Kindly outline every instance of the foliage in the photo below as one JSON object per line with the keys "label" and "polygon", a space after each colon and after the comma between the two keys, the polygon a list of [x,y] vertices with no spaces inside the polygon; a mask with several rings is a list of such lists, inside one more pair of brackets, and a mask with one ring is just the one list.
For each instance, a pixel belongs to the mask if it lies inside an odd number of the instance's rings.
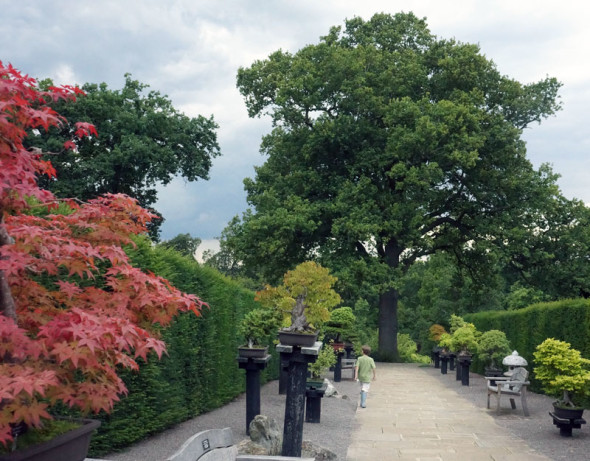
{"label": "foliage", "polygon": [[439,342],[442,335],[446,333],[447,333],[445,329],[442,325],[436,324],[434,324],[430,326],[429,331],[429,337],[432,341]]}
{"label": "foliage", "polygon": [[[20,435],[16,440],[16,446],[15,451],[21,450],[31,446],[43,443],[51,440],[55,437],[80,427],[80,423],[66,420],[51,420],[49,421],[45,421],[42,427],[29,429],[25,433]],[[0,454],[4,454],[10,452],[4,446],[0,446]]]}
{"label": "foliage", "polygon": [[262,290],[256,293],[256,299],[264,307],[277,310],[283,314],[285,322],[290,330],[303,331],[317,330],[325,322],[330,318],[330,310],[340,302],[340,297],[332,287],[337,279],[329,274],[329,270],[312,261],[308,261],[300,264],[294,269],[284,275],[283,284],[277,287],[272,287],[268,285]]}
{"label": "foliage", "polygon": [[438,346],[442,348],[448,352],[453,351],[455,351],[454,346],[453,340],[453,336],[450,334],[445,332],[440,335],[438,343]]}
{"label": "foliage", "polygon": [[540,290],[532,287],[524,287],[521,282],[517,282],[510,287],[510,291],[505,300],[506,306],[508,310],[520,309],[546,300],[547,296]]}
{"label": "foliage", "polygon": [[443,251],[456,254],[473,272],[484,271],[499,253],[490,249],[504,247],[511,229],[536,230],[528,219],[558,193],[555,176],[547,166],[536,171],[527,159],[522,129],[555,113],[560,108],[556,100],[560,83],[551,78],[525,85],[502,75],[475,45],[440,39],[429,32],[425,21],[408,12],[394,15],[378,14],[367,21],[360,18],[348,19],[343,28],[334,27],[316,44],[308,45],[293,54],[280,50],[238,72],[237,83],[251,117],[270,115],[274,128],[262,141],[261,151],[268,156],[264,164],[256,168],[256,177],[244,181],[251,209],[232,225],[229,244],[240,262],[271,280],[295,264],[314,258],[348,284],[342,291],[374,293],[379,299],[379,351],[394,360],[397,353],[397,306],[399,279],[418,259]]}
{"label": "foliage", "polygon": [[179,234],[170,240],[161,242],[160,245],[166,248],[171,248],[177,251],[184,256],[195,257],[196,250],[201,243],[202,242],[200,238],[194,237],[187,233],[183,234]]}
{"label": "foliage", "polygon": [[257,308],[247,313],[243,319],[239,326],[238,331],[246,340],[249,348],[254,347],[263,346],[265,342],[273,332],[276,332],[280,326],[281,318],[277,316],[277,311],[267,309]]}
{"label": "foliage", "polygon": [[451,350],[452,350],[458,353],[469,353],[476,350],[478,345],[477,334],[477,330],[473,324],[467,324],[467,325],[459,327],[452,333],[450,342],[451,344]]}
{"label": "foliage", "polygon": [[488,330],[481,335],[478,342],[477,349],[478,357],[483,361],[487,363],[492,367],[496,367],[496,362],[510,354],[511,350],[510,344],[504,332],[497,330]]}
{"label": "foliage", "polygon": [[[188,419],[212,410],[230,402],[245,391],[244,371],[236,365],[236,349],[244,340],[236,333],[244,315],[260,306],[254,301],[254,291],[247,290],[241,284],[222,275],[216,271],[200,264],[191,257],[186,257],[171,249],[153,245],[146,237],[135,238],[136,246],[127,248],[128,253],[134,265],[168,279],[173,285],[189,293],[199,293],[210,304],[210,309],[204,309],[200,317],[184,313],[175,319],[170,326],[162,330],[162,337],[167,346],[167,354],[159,361],[151,360],[146,363],[140,362],[140,372],[123,372],[122,377],[129,391],[128,395],[116,403],[111,414],[98,414],[103,423],[91,440],[92,458],[103,458],[105,453],[111,453]],[[278,355],[273,347],[269,351],[273,359],[261,373],[261,383],[277,378],[279,370]]]}
{"label": "foliage", "polygon": [[353,312],[352,308],[348,307],[342,307],[335,309],[331,312],[329,321],[325,324],[324,329],[325,333],[337,342],[347,341],[353,343],[358,337],[356,330],[358,326],[356,317]]}
{"label": "foliage", "polygon": [[400,357],[403,362],[412,363],[430,363],[430,357],[418,354],[417,351],[417,346],[415,342],[411,339],[410,335],[406,334],[398,334],[398,346]]}
{"label": "foliage", "polygon": [[335,365],[337,361],[337,357],[335,352],[332,346],[328,344],[323,346],[319,351],[318,356],[315,362],[308,364],[308,370],[310,371],[312,378],[320,378],[324,372],[325,372],[331,367]]}
{"label": "foliage", "polygon": [[458,329],[467,325],[468,325],[466,321],[462,317],[455,314],[451,314],[449,324],[450,322],[450,333],[452,334]]}
{"label": "foliage", "polygon": [[[42,175],[55,176],[52,164],[41,158],[38,151],[25,149],[23,142],[28,130],[61,125],[65,120],[48,106],[49,101],[72,98],[82,93],[77,89],[67,87],[39,90],[34,79],[23,76],[10,65],[6,67],[0,63],[0,314],[0,388],[2,392],[2,411],[0,415],[0,441],[5,444],[12,439],[10,424],[24,423],[36,427],[51,417],[47,410],[61,402],[86,412],[111,411],[114,404],[127,389],[117,372],[125,368],[138,370],[137,358],[145,360],[151,351],[161,357],[166,350],[164,342],[158,338],[160,328],[168,324],[180,311],[191,311],[199,316],[204,303],[195,296],[182,293],[163,278],[133,267],[121,246],[131,243],[129,235],[143,233],[153,215],[138,206],[135,200],[125,196],[109,194],[80,205],[69,201],[70,214],[26,215],[32,196],[48,211],[58,203],[51,193],[38,187],[37,178]],[[74,136],[97,136],[94,126],[79,122]]]}
{"label": "foliage", "polygon": [[[201,116],[191,118],[177,111],[168,98],[156,91],[147,91],[148,86],[132,79],[127,73],[123,88],[119,90],[110,90],[105,83],[95,84],[87,83],[83,87],[87,97],[57,101],[50,105],[69,120],[81,120],[94,123],[100,135],[87,140],[75,140],[75,148],[64,152],[62,146],[65,140],[70,140],[74,127],[66,121],[43,135],[29,138],[29,142],[45,151],[44,159],[51,161],[57,172],[57,179],[43,180],[42,185],[59,197],[74,197],[85,201],[107,193],[123,193],[137,199],[141,206],[150,207],[157,201],[157,184],[168,184],[175,176],[181,176],[188,180],[207,179],[213,158],[220,154],[215,132],[217,126],[212,117],[208,118]],[[49,85],[51,81],[44,81],[41,85]]]}
{"label": "foliage", "polygon": [[[525,308],[511,311],[492,311],[465,315],[466,320],[474,323],[478,328],[493,329],[504,331],[513,349],[517,350],[521,356],[531,363],[537,346],[547,338],[555,338],[569,343],[585,357],[590,357],[590,337],[587,333],[590,329],[590,299],[577,298],[536,304]],[[541,390],[539,382],[532,372],[531,377],[531,389],[537,393]],[[586,397],[584,404],[590,408],[590,397]]]}
{"label": "foliage", "polygon": [[552,338],[548,338],[537,346],[534,356],[537,365],[534,369],[536,379],[540,381],[543,389],[547,394],[557,397],[560,404],[566,406],[578,407],[582,404],[578,399],[590,394],[590,360],[583,358],[578,350],[572,348],[569,343]]}

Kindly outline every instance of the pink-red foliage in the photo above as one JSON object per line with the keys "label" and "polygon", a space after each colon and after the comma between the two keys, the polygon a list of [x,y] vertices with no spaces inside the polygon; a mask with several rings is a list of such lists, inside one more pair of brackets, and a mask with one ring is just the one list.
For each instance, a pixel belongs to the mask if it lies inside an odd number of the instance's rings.
{"label": "pink-red foliage", "polygon": [[[56,176],[51,163],[41,159],[40,152],[27,150],[22,143],[28,131],[35,128],[47,129],[62,123],[63,118],[48,106],[48,102],[84,94],[77,88],[66,86],[40,91],[35,80],[0,62],[0,315],[0,442],[11,441],[11,425],[21,422],[36,426],[50,416],[47,409],[59,401],[87,412],[109,411],[127,388],[116,373],[117,366],[138,369],[137,357],[145,359],[152,350],[160,357],[165,351],[165,344],[157,337],[157,325],[167,325],[179,311],[191,311],[198,315],[205,304],[196,296],[182,293],[160,277],[133,267],[121,247],[132,243],[130,235],[143,233],[153,215],[139,206],[135,200],[123,195],[107,195],[81,205],[68,201],[73,211],[69,214],[48,214],[45,218],[27,214],[31,196],[51,213],[58,201],[50,192],[40,188],[36,179],[41,175]],[[98,136],[94,127],[87,123],[77,123],[75,136]],[[69,140],[63,148],[73,148]]]}

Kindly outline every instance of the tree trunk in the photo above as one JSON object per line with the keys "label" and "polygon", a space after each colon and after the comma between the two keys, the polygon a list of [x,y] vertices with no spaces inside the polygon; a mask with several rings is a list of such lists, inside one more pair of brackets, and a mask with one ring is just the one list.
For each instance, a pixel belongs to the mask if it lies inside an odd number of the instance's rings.
{"label": "tree trunk", "polygon": [[380,359],[381,361],[395,362],[399,361],[399,356],[397,348],[397,342],[398,322],[397,317],[398,291],[392,288],[386,292],[381,294],[379,300],[379,339],[378,344]]}
{"label": "tree trunk", "polygon": [[[8,282],[8,281],[4,272],[0,270],[0,314],[4,315],[16,321],[16,308]],[[2,211],[0,208],[0,246],[11,244],[12,240],[7,231],[2,217]]]}
{"label": "tree trunk", "polygon": [[[378,343],[380,359],[383,361],[394,362],[399,362],[399,355],[397,347],[397,341],[398,323],[397,312],[399,292],[394,288],[390,288],[379,296],[379,338]],[[384,246],[382,255],[385,262],[392,271],[399,267],[400,257],[402,250],[397,244],[396,240],[392,239]]]}

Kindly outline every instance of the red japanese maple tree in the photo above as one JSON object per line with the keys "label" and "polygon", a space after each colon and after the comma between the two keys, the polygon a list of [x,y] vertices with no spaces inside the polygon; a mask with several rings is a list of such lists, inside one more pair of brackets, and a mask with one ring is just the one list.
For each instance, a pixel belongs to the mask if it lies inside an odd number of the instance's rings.
{"label": "red japanese maple tree", "polygon": [[[51,417],[47,409],[59,401],[87,412],[109,411],[127,388],[115,372],[118,366],[137,369],[136,359],[154,350],[160,357],[165,350],[165,344],[157,337],[157,325],[167,325],[179,311],[191,311],[198,315],[205,304],[195,296],[182,293],[160,277],[133,267],[121,246],[132,243],[130,236],[144,232],[153,215],[138,206],[135,200],[123,195],[108,195],[81,205],[69,200],[66,213],[53,213],[60,202],[48,191],[40,188],[37,181],[39,175],[56,176],[51,163],[41,159],[40,152],[25,148],[23,141],[31,129],[45,129],[66,122],[47,103],[60,98],[75,98],[83,92],[67,85],[41,92],[35,80],[0,62],[0,442],[12,441],[11,427],[21,422],[34,426]],[[64,148],[75,148],[75,139],[84,136],[99,136],[91,124],[78,122]],[[46,215],[31,212],[31,207],[46,207]]]}

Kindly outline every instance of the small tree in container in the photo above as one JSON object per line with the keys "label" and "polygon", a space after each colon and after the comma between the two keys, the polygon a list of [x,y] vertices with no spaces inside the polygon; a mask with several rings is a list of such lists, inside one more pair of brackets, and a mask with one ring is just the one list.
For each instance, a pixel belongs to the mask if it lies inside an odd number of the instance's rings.
{"label": "small tree in container", "polygon": [[490,330],[483,333],[479,339],[477,350],[478,358],[487,364],[487,369],[492,370],[497,370],[501,369],[498,363],[499,360],[510,354],[511,350],[510,344],[504,332],[497,330]]}
{"label": "small tree in container", "polygon": [[590,394],[590,360],[583,358],[578,350],[571,348],[570,343],[550,338],[537,346],[534,356],[534,360],[537,365],[534,369],[535,377],[540,383],[544,392],[559,399],[553,405],[557,407],[581,408],[583,398]]}

